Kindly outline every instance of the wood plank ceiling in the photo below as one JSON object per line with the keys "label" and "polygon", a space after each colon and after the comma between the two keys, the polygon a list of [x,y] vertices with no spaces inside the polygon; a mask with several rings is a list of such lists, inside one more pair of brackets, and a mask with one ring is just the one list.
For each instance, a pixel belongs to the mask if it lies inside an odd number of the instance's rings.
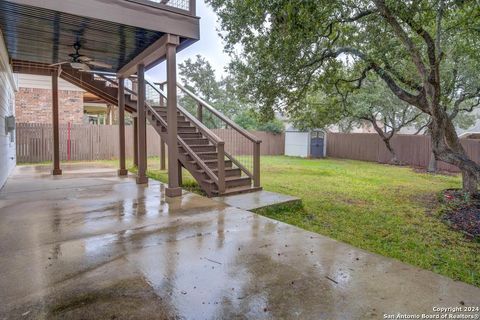
{"label": "wood plank ceiling", "polygon": [[51,64],[71,59],[67,54],[74,53],[73,44],[79,40],[82,46],[80,53],[94,59],[112,65],[113,69],[107,71],[117,71],[128,62],[162,36],[163,33],[107,21],[87,18],[45,9],[17,4],[0,0],[0,25],[9,54],[12,59]]}

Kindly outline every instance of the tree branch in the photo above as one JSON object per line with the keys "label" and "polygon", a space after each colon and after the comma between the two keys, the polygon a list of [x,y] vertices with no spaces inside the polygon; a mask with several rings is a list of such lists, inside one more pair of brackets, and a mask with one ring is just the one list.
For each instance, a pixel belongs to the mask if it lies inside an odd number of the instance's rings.
{"label": "tree branch", "polygon": [[465,100],[472,99],[476,97],[478,97],[480,102],[480,96],[479,98],[480,92],[480,86],[475,92],[469,93],[463,93],[454,103],[453,109],[450,115],[449,116],[450,119],[454,119],[458,114],[460,111],[464,111],[471,112],[477,105],[478,107],[478,101],[475,105],[474,103],[470,108],[465,109],[461,109],[460,106]]}
{"label": "tree branch", "polygon": [[378,11],[376,10],[364,10],[366,11],[361,11],[353,16],[346,18],[340,20],[339,22],[343,23],[354,22],[364,17],[374,13]]}
{"label": "tree branch", "polygon": [[418,71],[424,80],[427,75],[426,69],[421,57],[419,50],[412,40],[408,36],[406,32],[400,24],[387,7],[384,0],[374,0],[375,3],[381,15],[392,28],[395,34],[397,35],[407,48],[410,55]]}

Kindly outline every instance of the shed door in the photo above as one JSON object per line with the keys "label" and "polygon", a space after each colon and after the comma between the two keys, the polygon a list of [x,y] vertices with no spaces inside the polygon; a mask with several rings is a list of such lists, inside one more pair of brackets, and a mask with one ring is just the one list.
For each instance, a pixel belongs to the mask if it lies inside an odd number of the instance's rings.
{"label": "shed door", "polygon": [[323,132],[320,132],[316,131],[311,133],[311,138],[310,151],[311,157],[316,158],[320,158],[324,156],[323,152],[324,150],[324,136]]}

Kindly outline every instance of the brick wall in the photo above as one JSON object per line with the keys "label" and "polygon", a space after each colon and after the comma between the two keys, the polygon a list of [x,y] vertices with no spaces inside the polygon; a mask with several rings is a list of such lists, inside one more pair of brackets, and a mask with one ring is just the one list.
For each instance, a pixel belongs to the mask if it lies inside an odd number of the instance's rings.
{"label": "brick wall", "polygon": [[[16,123],[52,123],[52,111],[51,107],[52,103],[52,93],[50,89],[28,88],[19,88],[19,91],[15,94],[16,108]],[[74,124],[81,124],[83,121],[83,92],[70,90],[59,90],[59,123],[65,123],[70,122]]]}

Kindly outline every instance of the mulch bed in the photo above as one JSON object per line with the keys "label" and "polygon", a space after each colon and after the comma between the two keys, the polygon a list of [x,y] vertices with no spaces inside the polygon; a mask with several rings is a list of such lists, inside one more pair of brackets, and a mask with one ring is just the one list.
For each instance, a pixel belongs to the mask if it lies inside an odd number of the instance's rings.
{"label": "mulch bed", "polygon": [[444,190],[442,200],[446,204],[446,209],[443,218],[452,228],[463,232],[470,237],[480,239],[480,194],[472,197],[467,197],[461,190],[455,189]]}

